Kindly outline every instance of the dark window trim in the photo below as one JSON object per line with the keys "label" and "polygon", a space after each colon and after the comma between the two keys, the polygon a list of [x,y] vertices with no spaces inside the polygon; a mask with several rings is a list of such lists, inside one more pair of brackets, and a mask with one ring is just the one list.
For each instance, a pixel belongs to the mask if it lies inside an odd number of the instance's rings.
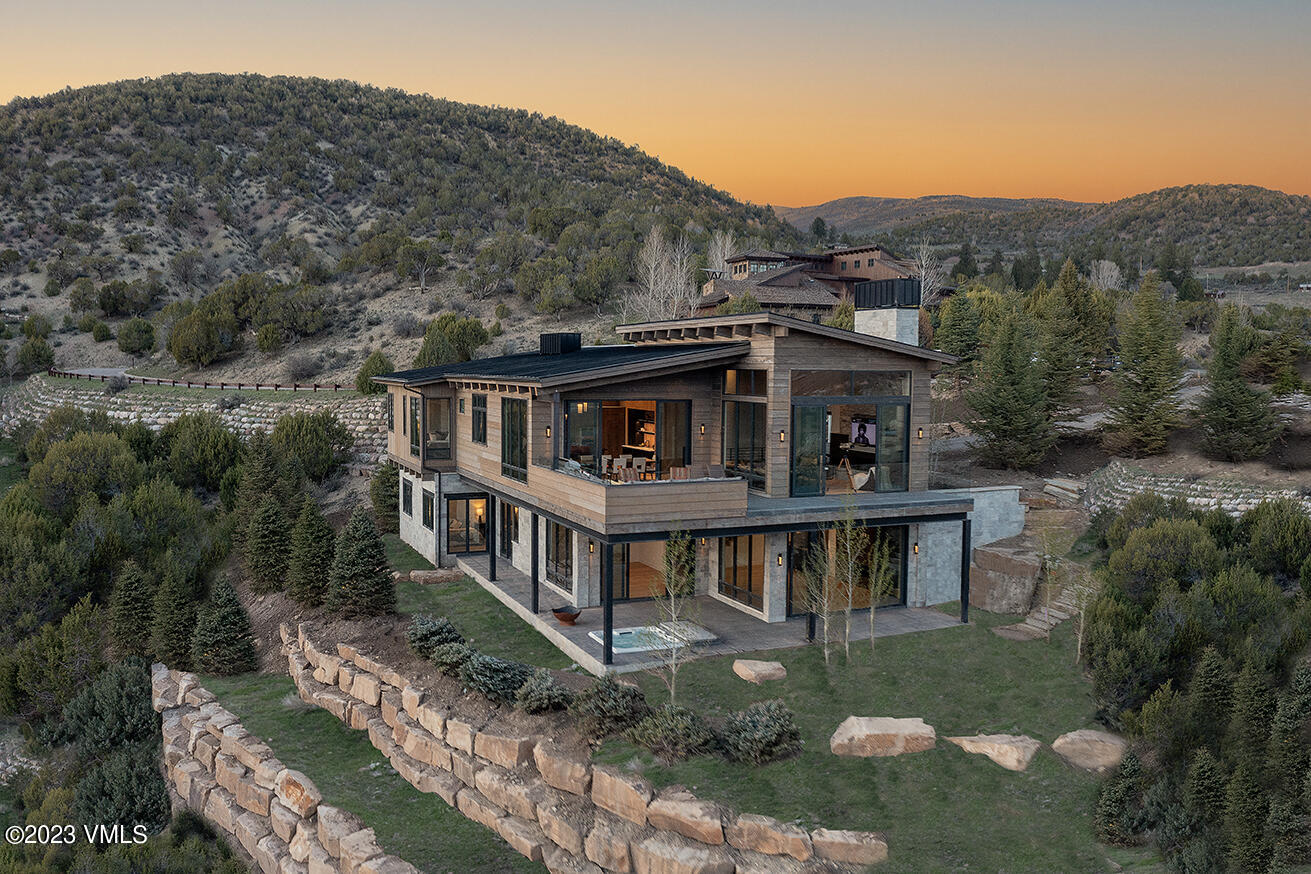
{"label": "dark window trim", "polygon": [[436,520],[435,493],[424,489],[421,491],[422,523],[425,528],[429,530],[435,530]]}
{"label": "dark window trim", "polygon": [[[754,538],[763,538],[763,535],[748,534],[719,539],[719,557],[718,592],[734,601],[757,611],[764,611],[763,602],[766,567],[763,556],[760,568],[761,577],[758,581],[758,592],[751,592],[752,568],[750,561]],[[736,563],[730,564],[725,561],[726,552],[730,549],[736,554],[741,540],[746,540],[747,561],[746,570],[747,577],[745,588],[739,585]],[[734,569],[732,582],[728,580],[727,571],[730,567]]]}
{"label": "dark window trim", "polygon": [[[572,595],[574,590],[573,575],[573,530],[548,518],[545,530],[546,541],[545,558],[546,573],[545,580],[553,586]],[[561,539],[559,533],[563,531],[563,557],[553,554]]]}
{"label": "dark window trim", "polygon": [[[527,481],[527,459],[528,455],[527,442],[527,403],[526,399],[502,397],[501,435],[501,472],[502,476],[523,482]],[[511,409],[515,411],[513,415],[514,423],[512,427]]]}
{"label": "dark window trim", "polygon": [[487,494],[474,494],[459,496],[446,496],[447,512],[447,522],[445,528],[445,534],[446,554],[451,555],[487,554],[487,539],[485,535],[481,547],[473,547],[469,545],[470,537],[466,534],[466,548],[456,550],[452,548],[451,539],[451,521],[457,517],[451,512],[453,504],[464,504],[464,517],[467,528],[472,510],[470,503],[475,500],[487,500]]}
{"label": "dark window trim", "polygon": [[481,445],[487,445],[487,395],[483,393],[476,393],[472,395],[471,412],[471,441]]}
{"label": "dark window trim", "polygon": [[403,478],[401,482],[401,507],[405,515],[413,517],[413,484],[409,479]]}
{"label": "dark window trim", "polygon": [[[768,426],[767,422],[768,408],[767,402],[763,398],[758,400],[745,396],[730,395],[724,398],[721,419],[721,461],[726,473],[731,470],[737,475],[741,475],[746,479],[749,490],[763,491],[767,489],[768,463]],[[764,428],[761,445],[756,448],[753,444],[749,449],[754,452],[758,447],[762,455],[761,471],[758,477],[752,472],[743,473],[740,467],[730,466],[728,455],[730,442],[729,413],[730,405],[751,405],[753,421],[758,415]],[[736,438],[737,430],[735,421],[731,434]],[[739,410],[737,417],[741,415]]]}

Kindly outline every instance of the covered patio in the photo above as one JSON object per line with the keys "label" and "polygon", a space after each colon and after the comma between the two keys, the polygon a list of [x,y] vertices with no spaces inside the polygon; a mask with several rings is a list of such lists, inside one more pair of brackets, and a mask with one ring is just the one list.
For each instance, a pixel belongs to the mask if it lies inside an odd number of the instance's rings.
{"label": "covered patio", "polygon": [[[604,646],[588,634],[602,631],[604,606],[584,608],[574,626],[560,625],[551,614],[551,603],[541,597],[538,612],[533,612],[531,578],[504,561],[496,562],[496,581],[490,581],[487,555],[472,555],[459,559],[458,566],[582,667],[594,674],[635,672],[660,666],[659,652],[628,652],[615,648],[610,665],[604,663]],[[807,643],[808,622],[805,616],[791,617],[784,622],[768,623],[707,594],[696,598],[696,623],[716,636],[716,641],[696,648],[695,657],[719,656],[801,646]],[[950,627],[960,624],[958,619],[935,608],[896,607],[880,609],[876,625],[876,638]],[[614,629],[655,625],[661,620],[655,604],[649,601],[622,601],[611,604]],[[867,640],[869,635],[866,618],[853,623],[853,639]]]}

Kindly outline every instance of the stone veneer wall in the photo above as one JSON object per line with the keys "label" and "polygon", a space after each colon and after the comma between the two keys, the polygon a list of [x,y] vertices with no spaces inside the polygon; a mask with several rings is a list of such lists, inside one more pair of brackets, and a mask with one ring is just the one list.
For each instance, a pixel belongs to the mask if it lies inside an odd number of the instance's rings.
{"label": "stone veneer wall", "polygon": [[1114,461],[1092,474],[1088,480],[1084,498],[1085,505],[1094,513],[1106,508],[1121,508],[1135,493],[1152,491],[1166,498],[1182,498],[1194,507],[1205,510],[1219,508],[1232,515],[1241,514],[1265,500],[1286,498],[1296,501],[1311,513],[1311,492],[1295,489],[1277,489],[1233,479],[1217,478],[1198,480],[1186,477],[1157,474],[1119,461]]}
{"label": "stone veneer wall", "polygon": [[352,646],[315,641],[312,630],[302,623],[295,634],[283,626],[289,671],[303,700],[329,711],[352,727],[364,731],[402,777],[422,792],[435,793],[468,818],[492,830],[527,858],[543,862],[552,874],[793,874],[800,872],[843,872],[887,858],[884,838],[874,833],[820,829],[811,831],[764,816],[735,813],[674,786],[656,793],[648,782],[612,767],[592,764],[589,750],[562,747],[548,738],[523,733],[459,711],[459,701],[445,701]]}
{"label": "stone veneer wall", "polygon": [[153,707],[162,714],[163,752],[166,777],[178,803],[189,807],[235,840],[253,858],[261,874],[419,874],[413,866],[380,850],[373,832],[354,815],[322,803],[322,795],[304,774],[285,767],[266,744],[245,730],[234,715],[220,705],[213,694],[201,686],[194,674],[169,670],[163,664],[152,665]]}
{"label": "stone veneer wall", "polygon": [[[86,411],[103,411],[113,419],[126,423],[139,420],[156,431],[185,413],[210,412],[218,416],[225,426],[245,439],[259,429],[270,433],[278,418],[289,413],[331,410],[354,437],[352,464],[372,468],[386,452],[385,396],[340,396],[333,392],[245,392],[211,390],[206,396],[141,391],[135,388],[108,395],[102,384],[35,374],[0,402],[0,432],[9,433],[24,421],[44,419],[55,407],[70,405]],[[220,398],[240,398],[240,402],[227,410],[220,407]]]}

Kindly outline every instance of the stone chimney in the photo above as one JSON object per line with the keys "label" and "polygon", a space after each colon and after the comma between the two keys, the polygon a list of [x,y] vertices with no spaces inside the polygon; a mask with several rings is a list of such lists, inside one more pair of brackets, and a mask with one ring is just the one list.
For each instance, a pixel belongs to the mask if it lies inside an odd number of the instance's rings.
{"label": "stone chimney", "polygon": [[857,283],[854,290],[855,305],[854,328],[858,332],[910,345],[919,346],[920,284],[918,278],[869,281]]}

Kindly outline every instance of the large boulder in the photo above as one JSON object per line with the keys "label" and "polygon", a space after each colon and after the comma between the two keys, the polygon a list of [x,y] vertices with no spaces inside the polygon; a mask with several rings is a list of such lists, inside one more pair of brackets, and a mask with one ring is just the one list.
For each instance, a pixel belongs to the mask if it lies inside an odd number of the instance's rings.
{"label": "large boulder", "polygon": [[1092,729],[1080,729],[1063,734],[1052,743],[1052,749],[1068,763],[1085,770],[1100,772],[1105,772],[1118,766],[1127,747],[1126,741],[1117,735],[1104,731]]}
{"label": "large boulder", "polygon": [[817,856],[830,861],[861,865],[875,864],[886,860],[888,852],[887,844],[882,836],[874,833],[846,830],[819,829],[811,833],[811,841]]}
{"label": "large boulder", "polygon": [[936,731],[919,718],[867,717],[850,716],[837,728],[830,741],[831,750],[835,755],[862,757],[889,756],[922,751],[934,748],[936,741]]}
{"label": "large boulder", "polygon": [[541,741],[534,747],[534,761],[545,782],[552,787],[578,795],[587,795],[591,785],[591,765],[584,752],[573,751],[556,745],[548,741]]}
{"label": "large boulder", "polygon": [[308,777],[299,771],[284,768],[278,774],[275,781],[275,789],[278,800],[288,808],[294,811],[302,818],[310,818],[322,800],[322,794]]}
{"label": "large boulder", "polygon": [[990,612],[1013,614],[1024,614],[1029,610],[1042,575],[1043,567],[1042,557],[1021,539],[1014,539],[1006,545],[994,544],[973,549],[969,599],[971,605]]}
{"label": "large boulder", "polygon": [[773,818],[755,814],[744,813],[739,815],[725,827],[726,842],[737,849],[772,855],[788,855],[803,863],[814,854],[808,833],[798,826],[783,823]]}
{"label": "large boulder", "polygon": [[610,766],[593,766],[592,801],[599,807],[640,825],[647,822],[647,807],[653,795],[651,785],[639,777],[626,775]]}
{"label": "large boulder", "polygon": [[654,828],[675,832],[706,844],[716,845],[724,842],[723,818],[720,808],[712,802],[699,799],[691,793],[680,787],[670,787],[659,794],[647,807],[647,819]]}
{"label": "large boulder", "polygon": [[998,735],[979,735],[964,737],[947,737],[948,741],[959,746],[967,752],[984,755],[1004,768],[1014,771],[1022,771],[1026,770],[1033,756],[1041,746],[1040,742],[1028,736],[1020,735],[996,734]]}
{"label": "large boulder", "polygon": [[453,582],[457,581],[463,577],[463,573],[457,569],[415,569],[410,571],[409,578],[411,582],[423,584],[436,584]]}
{"label": "large boulder", "polygon": [[733,664],[733,670],[736,675],[747,681],[758,685],[765,682],[785,679],[787,675],[786,669],[780,662],[745,659],[736,659]]}

